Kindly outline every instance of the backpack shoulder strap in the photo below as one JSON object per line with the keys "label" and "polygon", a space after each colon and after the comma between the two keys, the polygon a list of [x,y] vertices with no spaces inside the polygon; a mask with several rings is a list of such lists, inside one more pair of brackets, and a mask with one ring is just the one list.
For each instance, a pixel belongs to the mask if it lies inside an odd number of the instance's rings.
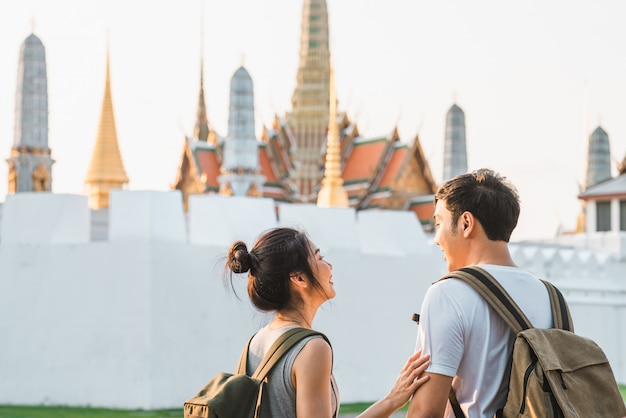
{"label": "backpack shoulder strap", "polygon": [[282,334],[272,345],[254,373],[252,377],[261,380],[265,378],[272,368],[280,359],[284,355],[295,345],[306,337],[313,336],[320,336],[325,339],[328,343],[330,345],[328,338],[322,333],[308,328],[294,328]]}
{"label": "backpack shoulder strap", "polygon": [[[252,377],[256,379],[263,380],[267,375],[275,364],[279,361],[281,357],[289,351],[292,347],[305,338],[311,336],[320,336],[326,340],[330,346],[328,338],[321,332],[305,328],[293,328],[282,334],[272,345],[258,366]],[[247,342],[241,355],[237,369],[237,374],[246,374],[247,357],[249,348],[253,335]]]}
{"label": "backpack shoulder strap", "polygon": [[[490,273],[479,267],[474,266],[470,267],[466,267],[447,273],[438,280],[456,278],[465,282],[474,288],[483,298],[503,319],[516,334],[525,329],[532,328],[532,325],[528,319],[516,303],[497,280]],[[449,395],[449,400],[453,410],[455,418],[465,418],[465,415],[460,406],[453,388],[451,388]]]}
{"label": "backpack shoulder strap", "polygon": [[248,340],[243,349],[237,366],[236,373],[237,374],[246,374],[247,362],[249,347],[250,345],[252,340],[256,334],[255,332]]}
{"label": "backpack shoulder strap", "polygon": [[466,267],[447,273],[439,279],[456,278],[462,280],[472,286],[486,301],[504,320],[516,334],[522,331],[533,327],[531,323],[516,303],[497,280],[489,273],[480,267],[473,266],[471,267]]}
{"label": "backpack shoulder strap", "polygon": [[561,292],[552,284],[546,280],[542,280],[548,291],[551,303],[554,327],[557,328],[574,332],[573,323],[568,306]]}

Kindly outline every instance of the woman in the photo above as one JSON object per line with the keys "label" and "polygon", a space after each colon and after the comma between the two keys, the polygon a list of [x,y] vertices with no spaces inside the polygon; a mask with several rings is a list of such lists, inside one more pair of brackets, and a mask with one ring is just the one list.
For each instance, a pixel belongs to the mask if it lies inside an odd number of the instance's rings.
{"label": "woman", "polygon": [[[319,250],[303,232],[288,228],[276,228],[264,233],[249,252],[246,244],[240,241],[235,242],[228,251],[226,267],[231,271],[230,278],[232,286],[232,273],[248,273],[248,293],[254,306],[262,311],[276,313],[274,319],[254,336],[249,347],[247,372],[254,371],[272,344],[281,334],[294,327],[310,328],[319,307],[336,294],[332,279],[332,265],[325,260]],[[332,348],[322,337],[314,336],[306,338],[290,350],[271,371],[268,377],[267,393],[261,414],[262,418],[285,418],[334,417],[338,414],[339,399],[337,388],[332,372]],[[361,418],[388,417],[404,405],[415,391],[429,377],[419,377],[428,365],[428,357],[420,357],[417,352],[405,364],[391,391],[362,414]]]}

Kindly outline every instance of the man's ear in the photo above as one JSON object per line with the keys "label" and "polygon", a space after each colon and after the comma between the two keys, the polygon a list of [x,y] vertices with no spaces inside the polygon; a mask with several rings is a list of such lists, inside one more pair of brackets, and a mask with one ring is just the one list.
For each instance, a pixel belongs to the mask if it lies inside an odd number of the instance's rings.
{"label": "man's ear", "polygon": [[471,212],[466,211],[462,214],[460,218],[461,224],[461,228],[464,236],[468,236],[474,228],[476,220]]}

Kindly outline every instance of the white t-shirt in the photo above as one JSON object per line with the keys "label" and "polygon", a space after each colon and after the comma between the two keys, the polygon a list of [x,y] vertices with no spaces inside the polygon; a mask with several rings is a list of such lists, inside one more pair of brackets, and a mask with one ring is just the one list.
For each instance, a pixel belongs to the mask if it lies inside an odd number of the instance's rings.
{"label": "white t-shirt", "polygon": [[[445,279],[434,284],[428,289],[422,304],[416,350],[421,349],[424,354],[431,354],[429,372],[454,377],[453,386],[458,400],[466,416],[470,418],[492,418],[496,410],[504,404],[506,398],[509,370],[509,363],[515,337],[514,333],[502,319],[472,287],[459,279]],[[535,276],[521,268],[495,265],[480,265],[494,276],[511,296],[536,328],[551,328],[553,324],[549,296],[545,285]],[[455,418],[449,402],[444,416]]]}

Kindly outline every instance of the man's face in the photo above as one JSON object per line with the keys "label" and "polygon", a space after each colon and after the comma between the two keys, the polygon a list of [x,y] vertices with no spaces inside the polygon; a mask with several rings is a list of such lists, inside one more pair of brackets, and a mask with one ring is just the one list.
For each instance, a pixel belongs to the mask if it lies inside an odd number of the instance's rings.
{"label": "man's face", "polygon": [[446,208],[445,201],[438,200],[435,207],[434,218],[436,230],[435,234],[434,241],[440,247],[444,254],[444,259],[447,263],[449,272],[465,266],[464,260],[465,258],[465,251],[464,247],[465,241],[462,232],[462,225],[460,225],[460,217],[453,226],[452,217],[452,213]]}

